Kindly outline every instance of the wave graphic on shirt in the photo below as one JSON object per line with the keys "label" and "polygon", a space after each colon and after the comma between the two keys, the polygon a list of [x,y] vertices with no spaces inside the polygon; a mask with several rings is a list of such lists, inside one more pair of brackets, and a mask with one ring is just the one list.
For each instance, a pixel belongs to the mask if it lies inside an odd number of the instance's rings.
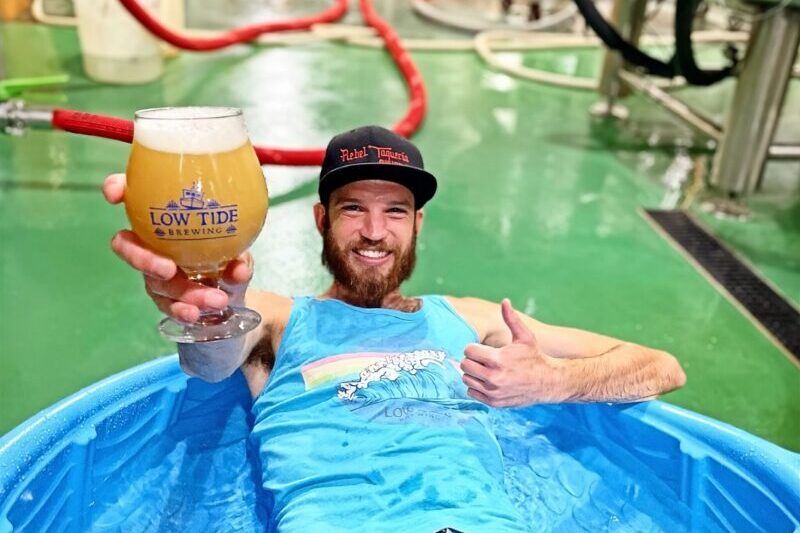
{"label": "wave graphic on shirt", "polygon": [[450,387],[440,372],[427,372],[429,366],[434,365],[443,369],[447,355],[445,351],[423,350],[410,352],[386,354],[384,358],[371,364],[361,371],[357,381],[342,382],[337,393],[338,398],[344,401],[365,400],[378,400],[390,398],[434,398],[449,397]]}

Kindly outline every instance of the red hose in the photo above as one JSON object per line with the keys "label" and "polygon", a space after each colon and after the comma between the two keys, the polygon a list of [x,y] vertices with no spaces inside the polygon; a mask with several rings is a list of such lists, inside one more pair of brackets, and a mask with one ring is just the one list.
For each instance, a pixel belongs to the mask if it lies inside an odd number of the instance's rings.
{"label": "red hose", "polygon": [[426,112],[427,104],[427,98],[426,91],[422,77],[408,52],[402,44],[399,37],[390,25],[378,16],[372,5],[371,0],[360,0],[359,5],[365,22],[376,30],[382,39],[393,60],[400,71],[410,92],[409,101],[409,106],[406,113],[401,120],[394,125],[392,129],[397,133],[406,137],[410,137],[420,125]]}
{"label": "red hose", "polygon": [[[198,38],[185,36],[164,27],[134,0],[119,0],[145,27],[157,36],[178,47],[193,50],[210,50],[250,40],[265,32],[307,28],[314,23],[338,19],[343,15],[347,5],[347,0],[338,0],[333,7],[318,15],[284,22],[260,24],[242,27],[215,38]],[[360,0],[360,9],[366,23],[374,28],[383,40],[393,60],[402,74],[410,93],[410,102],[406,114],[393,127],[393,131],[408,138],[419,127],[425,115],[427,98],[423,80],[413,61],[394,30],[387,22],[380,18],[369,0]],[[52,121],[54,127],[70,132],[114,139],[132,143],[133,131],[133,122],[122,119],[65,109],[55,109]],[[310,166],[321,165],[324,155],[324,148],[286,149],[254,146],[261,164],[276,164],[296,166]]]}
{"label": "red hose", "polygon": [[348,0],[336,0],[333,6],[317,15],[285,21],[262,23],[243,26],[214,37],[190,37],[170,29],[163,25],[135,0],[119,0],[122,5],[146,28],[155,36],[179,48],[197,51],[210,51],[253,40],[263,33],[309,29],[313,24],[331,22],[338,20],[347,12]]}
{"label": "red hose", "polygon": [[131,143],[133,138],[133,122],[128,120],[66,109],[56,108],[53,113],[52,124],[55,128],[74,133],[107,138]]}

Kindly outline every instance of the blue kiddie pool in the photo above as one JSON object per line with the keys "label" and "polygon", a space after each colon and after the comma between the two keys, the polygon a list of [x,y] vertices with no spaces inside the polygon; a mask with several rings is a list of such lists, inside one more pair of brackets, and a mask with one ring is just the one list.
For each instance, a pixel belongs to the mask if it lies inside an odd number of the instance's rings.
{"label": "blue kiddie pool", "polygon": [[[270,497],[260,490],[260,465],[247,440],[251,423],[249,391],[240,372],[222,383],[210,384],[185,376],[174,355],[133,368],[90,386],[33,417],[0,440],[0,532],[118,531],[122,532],[167,531],[269,531]],[[800,532],[800,456],[729,426],[660,401],[629,405],[560,405],[495,411],[494,422],[505,461],[507,491],[535,532],[624,531],[630,532],[729,531],[777,533]]]}

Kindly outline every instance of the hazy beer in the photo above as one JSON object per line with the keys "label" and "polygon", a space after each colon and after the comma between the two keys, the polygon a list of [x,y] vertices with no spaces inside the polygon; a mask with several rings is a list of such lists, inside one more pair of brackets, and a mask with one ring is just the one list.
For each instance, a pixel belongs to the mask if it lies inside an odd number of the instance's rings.
{"label": "hazy beer", "polygon": [[[255,239],[263,226],[268,206],[267,189],[261,168],[246,132],[241,112],[233,108],[188,107],[153,109],[137,112],[132,149],[127,169],[127,184],[124,197],[127,215],[134,231],[149,249],[172,259],[192,278],[213,278],[230,261],[246,250]],[[193,340],[211,340],[206,337]]]}
{"label": "hazy beer", "polygon": [[198,272],[207,273],[215,271],[247,249],[261,230],[268,204],[263,175],[249,141],[232,151],[204,154],[178,154],[152,149],[135,140],[128,165],[128,187],[125,194],[125,204],[133,229],[149,248],[172,259],[188,273]]}

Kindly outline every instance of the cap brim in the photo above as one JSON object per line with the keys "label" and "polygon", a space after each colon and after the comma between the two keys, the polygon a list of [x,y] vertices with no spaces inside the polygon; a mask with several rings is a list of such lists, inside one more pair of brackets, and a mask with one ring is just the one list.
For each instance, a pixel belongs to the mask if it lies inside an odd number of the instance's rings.
{"label": "cap brim", "polygon": [[415,199],[415,209],[419,209],[436,194],[437,182],[435,177],[427,171],[420,169],[403,165],[398,165],[369,162],[348,165],[334,169],[321,177],[318,190],[321,201],[326,204],[332,191],[349,183],[365,180],[385,180],[403,185],[411,191]]}

